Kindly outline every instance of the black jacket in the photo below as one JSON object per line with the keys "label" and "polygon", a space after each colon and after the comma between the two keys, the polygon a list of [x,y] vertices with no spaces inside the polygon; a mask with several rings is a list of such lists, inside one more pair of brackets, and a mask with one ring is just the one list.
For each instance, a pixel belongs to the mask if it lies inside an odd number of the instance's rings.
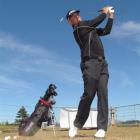
{"label": "black jacket", "polygon": [[76,41],[79,45],[81,52],[81,56],[82,60],[86,57],[92,58],[93,57],[99,57],[97,56],[105,57],[104,52],[103,46],[99,36],[101,36],[109,34],[111,30],[113,22],[113,19],[109,18],[108,17],[108,21],[105,27],[106,28],[95,28],[106,18],[106,14],[103,13],[99,15],[99,16],[92,20],[81,21],[76,25],[73,26],[74,32],[73,31],[74,35]]}

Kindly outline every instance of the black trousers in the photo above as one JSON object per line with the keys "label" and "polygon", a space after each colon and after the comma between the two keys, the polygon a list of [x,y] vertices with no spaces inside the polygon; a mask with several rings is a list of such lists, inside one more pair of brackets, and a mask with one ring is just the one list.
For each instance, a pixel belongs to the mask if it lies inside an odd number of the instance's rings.
{"label": "black trousers", "polygon": [[94,98],[96,93],[97,93],[98,101],[97,110],[98,108],[97,123],[97,129],[102,129],[106,131],[107,130],[108,120],[108,91],[107,87],[109,75],[108,72],[108,65],[106,61],[106,60],[91,59],[85,62],[81,62],[81,70],[83,75],[84,87],[84,92],[79,103],[78,110],[74,123],[74,125],[78,128],[82,128],[86,121],[89,115],[90,111],[91,104]]}

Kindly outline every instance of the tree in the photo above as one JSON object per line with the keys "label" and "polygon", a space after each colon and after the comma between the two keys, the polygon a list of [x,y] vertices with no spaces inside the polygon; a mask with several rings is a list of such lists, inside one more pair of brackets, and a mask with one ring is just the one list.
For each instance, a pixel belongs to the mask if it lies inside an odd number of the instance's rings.
{"label": "tree", "polygon": [[10,124],[9,123],[7,120],[5,123],[6,126]]}
{"label": "tree", "polygon": [[28,117],[27,111],[26,110],[24,106],[22,106],[19,110],[16,115],[16,119],[15,122],[16,124],[20,124],[26,117]]}

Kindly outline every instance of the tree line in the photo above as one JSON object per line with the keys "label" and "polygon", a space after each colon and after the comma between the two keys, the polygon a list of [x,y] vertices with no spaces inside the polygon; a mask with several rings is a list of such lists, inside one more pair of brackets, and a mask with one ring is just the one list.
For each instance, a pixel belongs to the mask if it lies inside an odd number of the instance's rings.
{"label": "tree line", "polygon": [[23,120],[29,116],[29,114],[27,112],[26,108],[23,106],[22,106],[17,113],[15,118],[15,122],[13,123],[9,123],[8,121],[4,122],[1,122],[0,125],[19,125]]}

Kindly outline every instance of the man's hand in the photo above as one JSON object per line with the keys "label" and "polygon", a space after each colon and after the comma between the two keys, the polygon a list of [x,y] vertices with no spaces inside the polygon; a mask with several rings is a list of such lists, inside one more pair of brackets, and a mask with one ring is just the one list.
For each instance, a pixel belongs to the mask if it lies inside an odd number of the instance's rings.
{"label": "man's hand", "polygon": [[114,8],[110,6],[105,6],[107,7],[103,7],[100,11],[102,13],[108,14],[109,19],[110,18],[114,18]]}
{"label": "man's hand", "polygon": [[105,6],[107,7],[104,7],[100,10],[102,14],[103,13],[108,14],[109,10],[109,6]]}
{"label": "man's hand", "polygon": [[108,17],[113,19],[114,17],[114,13],[109,13],[109,16]]}
{"label": "man's hand", "polygon": [[109,7],[109,13],[108,11],[109,15],[109,18],[114,18],[114,11],[115,13],[114,7]]}

